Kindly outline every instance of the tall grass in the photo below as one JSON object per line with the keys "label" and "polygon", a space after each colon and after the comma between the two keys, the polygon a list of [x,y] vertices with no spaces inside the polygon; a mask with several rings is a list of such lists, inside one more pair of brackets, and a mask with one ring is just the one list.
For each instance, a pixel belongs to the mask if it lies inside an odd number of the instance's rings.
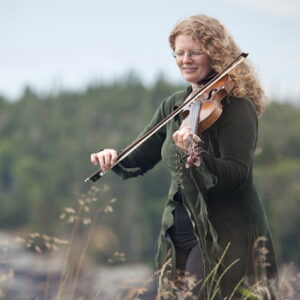
{"label": "tall grass", "polygon": [[[25,247],[30,249],[40,255],[46,252],[63,256],[56,293],[50,293],[51,279],[51,267],[49,269],[43,300],[55,299],[60,300],[91,300],[95,299],[108,300],[140,300],[145,299],[145,295],[149,293],[155,282],[164,272],[170,261],[167,261],[163,268],[155,272],[147,278],[130,278],[116,285],[113,290],[107,292],[103,286],[99,286],[96,290],[89,291],[86,296],[79,296],[77,289],[86,271],[84,267],[87,260],[89,248],[98,223],[103,214],[113,213],[116,199],[107,197],[108,186],[104,185],[102,190],[94,186],[85,194],[78,194],[73,205],[64,208],[59,217],[61,224],[65,226],[63,232],[67,232],[69,236],[57,237],[35,232],[30,234],[26,237],[18,237],[17,240]],[[228,300],[242,299],[259,300],[271,299],[271,293],[275,295],[275,300],[295,300],[300,290],[300,275],[290,266],[281,270],[279,277],[267,286],[263,282],[259,282],[254,286],[248,288],[242,287],[243,278],[229,296],[223,299]],[[238,260],[234,261],[225,269],[221,275],[216,276],[230,245],[228,245],[219,261],[208,275],[202,281],[196,281],[195,277],[188,274],[176,277],[177,282],[170,281],[164,283],[168,288],[156,293],[155,299],[197,299],[191,291],[200,284],[202,291],[205,287],[208,291],[207,300],[216,300],[219,292],[219,284],[223,277]],[[0,275],[0,299],[5,299],[5,289],[1,288],[1,284],[15,276],[13,270],[8,270]],[[126,261],[125,253],[116,250],[108,260],[108,264],[117,263]],[[254,246],[260,249],[259,257],[267,264],[266,256],[267,250],[257,245],[265,238],[260,237]],[[236,294],[240,295],[238,299]]]}

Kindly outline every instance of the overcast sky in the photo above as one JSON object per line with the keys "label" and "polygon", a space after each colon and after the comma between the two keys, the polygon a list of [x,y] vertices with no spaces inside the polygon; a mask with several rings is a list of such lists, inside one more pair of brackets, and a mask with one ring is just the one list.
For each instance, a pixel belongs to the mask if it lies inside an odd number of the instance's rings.
{"label": "overcast sky", "polygon": [[294,0],[173,0],[153,0],[149,1],[133,0],[112,1],[104,0],[0,0],[0,95],[14,99],[19,97],[25,85],[30,85],[39,92],[47,92],[63,88],[80,90],[91,82],[119,78],[129,70],[136,70],[145,83],[151,83],[161,71],[173,82],[181,79],[168,45],[168,34],[179,20],[194,14],[203,13],[218,18],[229,30],[242,50],[249,53],[249,59],[253,63],[267,93],[284,101],[289,96],[300,103],[300,58],[300,0]]}

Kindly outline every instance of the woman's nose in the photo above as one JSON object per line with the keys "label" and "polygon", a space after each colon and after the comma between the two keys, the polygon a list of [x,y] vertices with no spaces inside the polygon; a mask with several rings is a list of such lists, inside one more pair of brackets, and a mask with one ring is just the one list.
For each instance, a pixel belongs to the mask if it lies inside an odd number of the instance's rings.
{"label": "woman's nose", "polygon": [[183,56],[183,62],[186,62],[184,63],[189,62],[192,60],[191,55],[189,52],[185,52]]}

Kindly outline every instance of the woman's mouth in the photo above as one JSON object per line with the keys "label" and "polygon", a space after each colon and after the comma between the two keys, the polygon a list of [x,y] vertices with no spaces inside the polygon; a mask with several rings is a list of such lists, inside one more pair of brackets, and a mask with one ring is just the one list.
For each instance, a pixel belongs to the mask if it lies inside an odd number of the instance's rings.
{"label": "woman's mouth", "polygon": [[188,73],[192,73],[196,71],[198,69],[194,67],[185,67],[181,69],[184,71],[182,72]]}

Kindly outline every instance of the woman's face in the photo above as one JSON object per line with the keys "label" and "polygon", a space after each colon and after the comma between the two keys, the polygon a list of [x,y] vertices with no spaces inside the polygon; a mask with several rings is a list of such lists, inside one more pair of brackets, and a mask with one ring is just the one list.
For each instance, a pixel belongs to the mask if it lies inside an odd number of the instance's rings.
{"label": "woman's face", "polygon": [[212,72],[212,68],[209,61],[208,55],[201,53],[201,46],[199,42],[194,41],[192,37],[184,34],[181,34],[176,37],[175,42],[175,46],[174,55],[176,59],[176,62],[179,68],[184,79],[190,83],[195,84],[203,79]]}

